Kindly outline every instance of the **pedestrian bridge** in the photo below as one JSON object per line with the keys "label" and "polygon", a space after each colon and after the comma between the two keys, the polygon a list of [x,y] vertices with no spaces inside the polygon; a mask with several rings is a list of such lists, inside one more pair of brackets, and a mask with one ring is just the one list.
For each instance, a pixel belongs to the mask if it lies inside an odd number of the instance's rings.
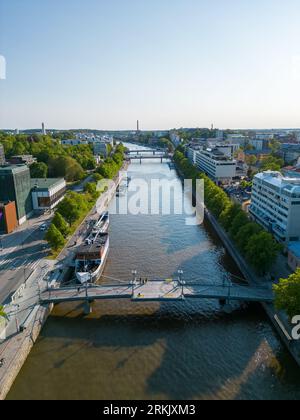
{"label": "pedestrian bridge", "polygon": [[76,302],[83,301],[90,303],[96,300],[115,300],[122,299],[129,300],[133,302],[184,302],[191,299],[213,299],[226,302],[232,301],[270,303],[274,302],[274,296],[272,290],[257,287],[243,286],[230,284],[216,285],[193,283],[187,283],[177,280],[167,279],[165,280],[153,280],[149,281],[145,284],[141,284],[134,282],[124,284],[106,285],[90,285],[65,287],[54,289],[49,289],[41,294],[41,303],[48,304],[57,304],[67,302]]}

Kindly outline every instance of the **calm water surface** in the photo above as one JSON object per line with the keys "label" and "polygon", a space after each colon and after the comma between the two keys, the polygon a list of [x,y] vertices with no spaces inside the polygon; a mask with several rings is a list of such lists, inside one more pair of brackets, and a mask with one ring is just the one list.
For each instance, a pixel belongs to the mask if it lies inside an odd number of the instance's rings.
{"label": "calm water surface", "polygon": [[[93,306],[93,315],[83,316],[81,305],[65,304],[57,306],[45,326],[40,337],[9,394],[8,399],[300,399],[300,371],[283,347],[259,305],[254,305],[247,308],[234,307],[232,313],[225,315],[217,302],[203,300],[184,303],[142,304],[122,301],[110,302],[96,302]],[[124,216],[116,215],[111,217],[111,248],[104,276],[125,280],[131,279],[131,270],[136,268],[141,276],[168,278],[175,275],[180,268],[184,271],[185,280],[199,280],[220,283],[224,275],[240,275],[236,267],[209,226],[185,226],[185,216]],[[133,179],[140,178],[148,181],[154,178],[166,178],[181,184],[175,172],[166,164],[152,161],[141,164],[132,164],[128,170]],[[183,192],[176,192],[175,200],[181,200]]]}

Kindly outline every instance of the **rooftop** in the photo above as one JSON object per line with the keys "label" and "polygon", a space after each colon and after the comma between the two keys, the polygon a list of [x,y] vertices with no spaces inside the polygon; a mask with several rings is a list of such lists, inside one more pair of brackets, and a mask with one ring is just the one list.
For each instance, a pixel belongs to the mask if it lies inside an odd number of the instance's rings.
{"label": "rooftop", "polygon": [[29,171],[29,170],[28,166],[23,164],[17,165],[11,165],[7,164],[7,165],[0,166],[0,172],[15,173],[20,173],[25,171]]}
{"label": "rooftop", "polygon": [[300,193],[300,180],[299,178],[295,178],[285,177],[279,172],[271,171],[265,171],[267,172],[262,172],[255,175],[255,179],[260,179],[258,180],[264,181],[283,190],[287,190],[293,193]]}
{"label": "rooftop", "polygon": [[58,186],[63,182],[65,182],[66,181],[62,178],[49,178],[45,179],[31,179],[31,187],[37,190],[47,190],[52,187]]}

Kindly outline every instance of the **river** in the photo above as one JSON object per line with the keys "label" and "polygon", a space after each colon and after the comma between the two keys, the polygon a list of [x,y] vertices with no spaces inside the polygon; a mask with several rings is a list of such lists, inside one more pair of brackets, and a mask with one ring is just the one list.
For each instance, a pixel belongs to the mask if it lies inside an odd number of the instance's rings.
{"label": "river", "polygon": [[[149,304],[121,301],[93,303],[93,314],[83,316],[82,305],[64,304],[55,308],[9,394],[7,399],[236,399],[300,399],[300,371],[281,343],[260,306],[255,304],[247,307],[234,306],[231,313],[224,313],[218,302],[203,300],[181,303]],[[182,269],[185,281],[202,279],[207,282],[221,283],[224,275],[229,277],[241,275],[234,263],[208,224],[197,226],[186,226],[185,215],[111,215],[110,239],[112,243],[104,276],[129,281],[133,269],[137,270],[139,276],[169,278]],[[142,164],[137,163],[130,164],[129,175],[134,180],[166,179],[177,184],[180,192],[175,193],[175,200],[182,200],[182,187],[175,171],[159,161],[148,161]],[[113,201],[111,210],[116,206]]]}

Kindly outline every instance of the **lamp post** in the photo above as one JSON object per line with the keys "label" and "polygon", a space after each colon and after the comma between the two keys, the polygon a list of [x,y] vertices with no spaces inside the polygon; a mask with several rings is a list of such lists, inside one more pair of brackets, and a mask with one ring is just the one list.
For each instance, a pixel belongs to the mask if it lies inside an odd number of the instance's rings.
{"label": "lamp post", "polygon": [[132,284],[132,295],[134,298],[135,281],[136,283],[137,270],[132,270],[132,277],[133,275]]}
{"label": "lamp post", "polygon": [[180,284],[182,288],[182,297],[184,297],[184,284],[182,278],[182,277],[184,273],[182,270],[178,270],[179,280]]}

